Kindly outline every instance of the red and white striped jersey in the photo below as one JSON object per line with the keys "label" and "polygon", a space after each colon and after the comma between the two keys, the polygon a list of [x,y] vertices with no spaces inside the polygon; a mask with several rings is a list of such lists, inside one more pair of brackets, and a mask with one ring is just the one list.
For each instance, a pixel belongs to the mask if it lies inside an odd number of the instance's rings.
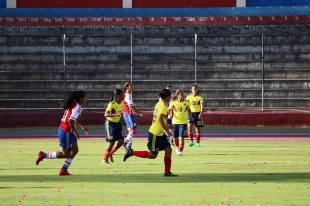
{"label": "red and white striped jersey", "polygon": [[127,93],[126,91],[125,96],[125,97],[123,101],[124,106],[123,109],[123,114],[132,114],[133,112],[131,108],[129,107],[132,106],[133,106],[132,94],[131,93]]}
{"label": "red and white striped jersey", "polygon": [[75,123],[80,117],[83,109],[80,104],[76,103],[74,103],[72,107],[69,109],[65,110],[64,114],[61,120],[60,126],[59,126],[63,131],[68,132],[72,132],[72,130],[69,124],[69,120],[74,120]]}

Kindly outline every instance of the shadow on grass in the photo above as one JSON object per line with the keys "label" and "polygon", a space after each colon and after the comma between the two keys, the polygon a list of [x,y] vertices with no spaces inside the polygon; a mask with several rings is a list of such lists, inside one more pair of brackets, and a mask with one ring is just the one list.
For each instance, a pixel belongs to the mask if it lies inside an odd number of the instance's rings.
{"label": "shadow on grass", "polygon": [[221,173],[207,174],[187,174],[181,174],[177,177],[164,177],[163,174],[74,174],[70,176],[46,175],[42,174],[40,175],[20,175],[4,176],[0,176],[0,182],[33,182],[62,182],[66,181],[73,182],[88,182],[123,183],[190,183],[221,183],[225,182],[238,183],[245,183],[247,182],[252,183],[275,182],[279,182],[310,183],[310,173],[270,173],[266,174],[262,173],[231,173],[225,174]]}

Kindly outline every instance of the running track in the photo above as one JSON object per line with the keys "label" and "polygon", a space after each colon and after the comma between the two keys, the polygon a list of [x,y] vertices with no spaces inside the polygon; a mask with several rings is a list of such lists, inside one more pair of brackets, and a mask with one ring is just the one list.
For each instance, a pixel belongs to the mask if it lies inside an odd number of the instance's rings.
{"label": "running track", "polygon": [[[202,130],[202,140],[213,141],[310,141],[310,130],[302,129],[294,129],[288,130]],[[57,129],[54,131],[0,131],[0,140],[9,139],[29,140],[32,139],[48,140],[57,139]],[[80,140],[100,139],[105,140],[104,131],[97,130],[95,131],[90,131],[90,134],[86,136],[83,131],[79,131],[80,133]],[[139,130],[135,137],[137,139],[145,140],[147,136],[147,130]],[[126,136],[127,132],[124,131]]]}

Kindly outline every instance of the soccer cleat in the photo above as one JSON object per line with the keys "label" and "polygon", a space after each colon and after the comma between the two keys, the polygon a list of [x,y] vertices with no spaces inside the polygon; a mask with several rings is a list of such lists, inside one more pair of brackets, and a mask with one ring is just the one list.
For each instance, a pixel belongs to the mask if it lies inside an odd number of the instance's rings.
{"label": "soccer cleat", "polygon": [[196,147],[200,147],[200,143],[198,143],[197,142]]}
{"label": "soccer cleat", "polygon": [[178,156],[182,156],[182,152],[180,152],[179,151]]}
{"label": "soccer cleat", "polygon": [[123,158],[124,163],[129,157],[133,156],[132,155],[132,151],[133,151],[131,148],[129,151],[128,149]]}
{"label": "soccer cleat", "polygon": [[176,177],[179,176],[170,172],[168,173],[164,173],[164,177]]}
{"label": "soccer cleat", "polygon": [[193,144],[195,143],[191,142],[189,143],[189,147],[191,147],[195,145]]}
{"label": "soccer cleat", "polygon": [[42,151],[40,151],[38,155],[38,158],[36,160],[36,165],[39,165],[40,162],[43,161],[44,157],[44,152]]}
{"label": "soccer cleat", "polygon": [[67,171],[63,170],[62,170],[60,170],[59,175],[64,176],[72,175]]}
{"label": "soccer cleat", "polygon": [[111,162],[113,163],[114,161],[113,155],[112,153],[109,157]]}
{"label": "soccer cleat", "polygon": [[176,154],[180,155],[179,154],[178,148],[176,148],[176,149]]}
{"label": "soccer cleat", "polygon": [[109,161],[107,161],[103,160],[102,163],[104,165],[109,165],[110,164]]}

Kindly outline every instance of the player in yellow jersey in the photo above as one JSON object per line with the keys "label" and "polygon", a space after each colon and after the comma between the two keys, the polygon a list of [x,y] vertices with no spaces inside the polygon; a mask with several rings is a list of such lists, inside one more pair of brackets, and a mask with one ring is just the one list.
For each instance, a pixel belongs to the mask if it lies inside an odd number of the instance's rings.
{"label": "player in yellow jersey", "polygon": [[191,120],[195,119],[191,117],[192,115],[190,108],[190,103],[186,100],[185,99],[184,95],[184,91],[179,89],[180,90],[177,90],[174,97],[176,99],[170,104],[169,108],[169,112],[173,111],[173,116],[172,120],[173,128],[173,135],[176,148],[176,152],[178,155],[182,155],[183,150],[184,146],[184,139],[187,128],[188,116],[190,116]]}
{"label": "player in yellow jersey", "polygon": [[164,159],[164,166],[165,164],[164,175],[166,177],[174,177],[178,175],[171,173],[171,162],[172,162],[171,158],[172,150],[169,142],[166,135],[171,136],[173,135],[169,129],[172,129],[166,124],[166,120],[168,113],[168,109],[167,104],[171,98],[171,93],[169,89],[164,89],[158,94],[161,99],[156,105],[154,109],[153,115],[152,124],[149,130],[147,148],[148,146],[149,151],[138,151],[128,150],[124,156],[123,161],[126,161],[129,157],[134,156],[138,157],[143,158],[155,159],[160,151],[165,150]]}
{"label": "player in yellow jersey", "polygon": [[199,94],[198,87],[197,85],[193,85],[191,88],[191,90],[192,94],[188,95],[186,99],[187,100],[190,102],[190,107],[192,114],[193,119],[194,117],[194,121],[190,121],[192,120],[188,119],[188,137],[190,138],[190,142],[189,147],[194,146],[193,139],[193,134],[192,125],[194,124],[196,132],[197,143],[196,146],[200,148],[201,129],[199,128],[203,127],[203,119],[202,114],[203,116],[203,112],[204,104],[203,106],[204,101],[202,96]]}
{"label": "player in yellow jersey", "polygon": [[[106,137],[106,141],[110,143],[109,144],[104,154],[102,164],[109,164],[108,158],[110,157],[111,162],[114,162],[113,158],[113,154],[123,145],[124,141],[124,135],[122,129],[121,120],[123,108],[124,93],[121,89],[117,89],[112,93],[110,101],[104,115],[105,115],[106,119],[105,123]],[[114,146],[116,141],[118,141],[117,145],[115,146]]]}

